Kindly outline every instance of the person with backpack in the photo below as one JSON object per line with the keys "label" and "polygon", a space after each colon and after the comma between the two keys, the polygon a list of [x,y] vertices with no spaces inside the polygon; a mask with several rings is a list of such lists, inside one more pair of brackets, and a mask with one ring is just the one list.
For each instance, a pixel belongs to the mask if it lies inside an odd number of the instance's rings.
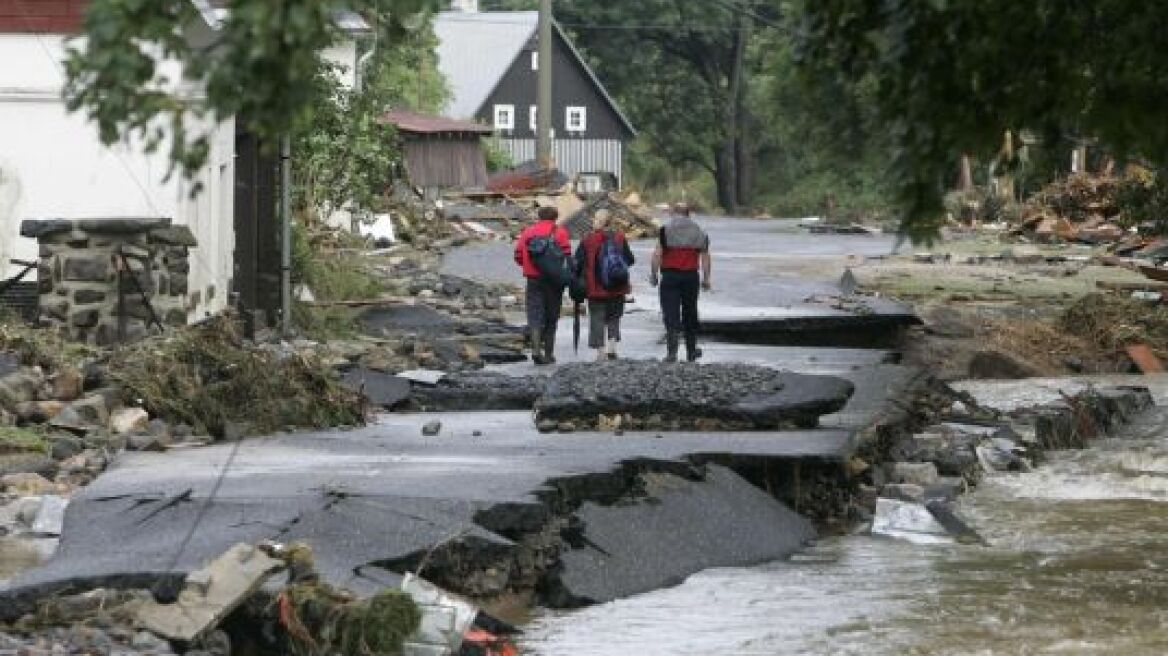
{"label": "person with backpack", "polygon": [[565,228],[557,224],[558,212],[555,207],[542,207],[537,210],[537,221],[522,231],[515,245],[514,260],[521,268],[526,281],[526,313],[531,342],[532,360],[537,366],[555,363],[554,352],[556,332],[561,310],[564,290],[574,276],[571,257],[572,253],[569,236]]}
{"label": "person with backpack", "polygon": [[688,205],[681,203],[674,206],[671,220],[660,230],[659,241],[654,252],[651,265],[650,282],[655,288],[660,282],[660,304],[666,330],[667,350],[665,362],[677,362],[680,335],[684,334],[687,361],[694,362],[703,354],[697,346],[698,314],[698,299],[700,290],[711,290],[711,260],[708,235],[691,217]]}
{"label": "person with backpack", "polygon": [[629,270],[635,261],[626,236],[618,230],[610,229],[611,213],[601,208],[593,217],[593,231],[581,240],[575,254],[576,269],[584,277],[589,319],[589,347],[596,350],[598,361],[616,358],[616,345],[620,340],[620,323],[624,312],[625,296],[631,292]]}

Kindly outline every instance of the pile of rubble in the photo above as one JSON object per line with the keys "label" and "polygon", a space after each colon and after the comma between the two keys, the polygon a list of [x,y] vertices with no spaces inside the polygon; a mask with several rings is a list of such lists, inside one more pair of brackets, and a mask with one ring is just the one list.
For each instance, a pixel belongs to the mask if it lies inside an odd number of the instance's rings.
{"label": "pile of rubble", "polygon": [[1026,235],[1045,241],[1061,240],[1092,243],[1115,242],[1127,234],[1121,224],[1120,208],[1117,202],[1121,179],[1112,175],[1074,174],[1051,183],[1035,194],[1022,206],[1018,223],[1012,230],[1013,234]]}

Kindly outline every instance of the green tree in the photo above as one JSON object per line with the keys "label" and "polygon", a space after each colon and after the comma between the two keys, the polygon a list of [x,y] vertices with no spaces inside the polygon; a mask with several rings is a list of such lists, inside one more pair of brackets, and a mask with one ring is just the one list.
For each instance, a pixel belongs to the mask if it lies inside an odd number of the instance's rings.
{"label": "green tree", "polygon": [[385,192],[392,182],[395,170],[399,170],[400,154],[394,130],[380,120],[390,108],[400,108],[426,112],[437,112],[449,98],[448,86],[438,69],[433,31],[428,23],[408,36],[383,45],[375,43],[360,76],[363,81],[359,89],[350,90],[340,83],[337,67],[322,63],[312,80],[314,85],[312,119],[297,129],[293,146],[295,182],[299,210],[311,215],[319,211],[328,212],[343,207],[359,213],[379,210]]}
{"label": "green tree", "polygon": [[[97,123],[101,139],[108,145],[133,135],[144,139],[148,150],[167,145],[172,167],[193,178],[206,161],[209,150],[207,135],[190,129],[194,117],[219,121],[234,116],[267,143],[276,143],[281,136],[296,133],[312,122],[320,89],[321,51],[343,37],[333,18],[333,3],[310,0],[227,0],[227,17],[210,44],[193,44],[179,28],[201,20],[193,3],[188,0],[92,0],[85,16],[83,44],[70,50],[66,63],[66,97],[69,110],[84,112]],[[391,41],[419,25],[417,15],[440,4],[434,0],[348,0],[344,6],[364,16]],[[167,79],[158,56],[183,64],[183,81]],[[180,82],[200,84],[204,92],[201,98],[183,91]]]}
{"label": "green tree", "polygon": [[616,94],[654,151],[672,163],[695,165],[709,172],[715,179],[718,203],[729,212],[752,204],[759,124],[758,112],[747,101],[765,53],[750,46],[757,29],[771,25],[780,5],[779,0],[714,0],[698,3],[687,0],[641,0],[635,3],[612,0],[557,0],[555,17],[575,35],[576,42],[590,55],[603,82]]}
{"label": "green tree", "polygon": [[1001,145],[1004,133],[1028,129],[1041,136],[1044,144],[1059,144],[1063,135],[1088,135],[1116,155],[1142,156],[1161,168],[1168,162],[1168,125],[1161,112],[1168,99],[1168,52],[1159,46],[1160,35],[1168,21],[1168,5],[1130,0],[1106,0],[1013,2],[1005,0],[946,0],[874,2],[867,0],[805,0],[796,8],[803,20],[799,36],[799,62],[814,77],[852,83],[868,77],[876,82],[871,104],[895,145],[889,162],[906,228],[915,237],[928,238],[937,231],[946,174],[962,152],[989,160]]}

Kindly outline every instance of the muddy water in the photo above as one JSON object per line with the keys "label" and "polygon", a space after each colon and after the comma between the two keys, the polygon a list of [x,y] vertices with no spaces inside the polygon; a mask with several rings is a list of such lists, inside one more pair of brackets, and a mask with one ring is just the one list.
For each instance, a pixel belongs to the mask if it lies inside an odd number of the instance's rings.
{"label": "muddy water", "polygon": [[[1168,654],[1168,410],[1157,409],[1111,438],[1100,440],[1085,451],[1054,453],[1036,472],[992,477],[960,502],[960,510],[990,540],[991,547],[942,546],[922,547],[860,535],[824,540],[798,560],[749,568],[705,571],[675,588],[578,611],[542,614],[529,628],[527,648],[540,654]],[[992,398],[994,389],[974,390]]]}

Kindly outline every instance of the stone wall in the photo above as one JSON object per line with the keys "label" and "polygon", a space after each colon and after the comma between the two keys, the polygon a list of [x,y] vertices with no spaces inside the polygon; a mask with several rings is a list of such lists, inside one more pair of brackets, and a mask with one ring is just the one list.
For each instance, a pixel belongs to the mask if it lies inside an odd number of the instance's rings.
{"label": "stone wall", "polygon": [[172,226],[169,218],[146,219],[24,220],[21,226],[21,235],[37,239],[39,246],[39,316],[42,322],[75,340],[101,345],[135,340],[161,330],[163,326],[182,326],[188,322],[188,276],[190,272],[189,249],[197,245],[193,235],[186,226]]}

